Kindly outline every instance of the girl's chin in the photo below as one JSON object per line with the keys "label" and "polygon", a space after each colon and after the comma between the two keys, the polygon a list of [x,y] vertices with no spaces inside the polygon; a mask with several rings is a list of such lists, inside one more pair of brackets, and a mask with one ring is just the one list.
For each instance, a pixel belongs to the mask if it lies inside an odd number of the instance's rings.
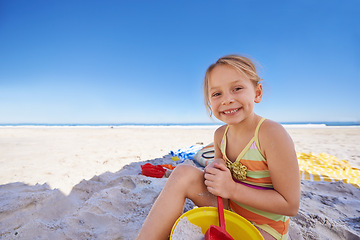
{"label": "girl's chin", "polygon": [[229,125],[234,125],[240,123],[243,119],[241,117],[227,116],[221,115],[219,116],[215,116],[217,119]]}

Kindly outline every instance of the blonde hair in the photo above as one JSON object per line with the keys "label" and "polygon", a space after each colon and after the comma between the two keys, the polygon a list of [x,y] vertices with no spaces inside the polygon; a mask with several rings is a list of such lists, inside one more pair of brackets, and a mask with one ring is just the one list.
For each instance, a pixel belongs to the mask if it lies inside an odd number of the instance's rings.
{"label": "blonde hair", "polygon": [[248,58],[243,56],[235,55],[227,55],[225,56],[220,58],[213,64],[209,66],[205,74],[203,88],[204,86],[204,99],[206,108],[210,116],[212,115],[211,107],[209,102],[208,83],[210,75],[213,69],[217,66],[222,65],[226,65],[232,67],[242,73],[248,76],[251,81],[253,81],[255,87],[258,83],[258,82],[262,80],[258,75],[256,69],[256,68],[252,61]]}

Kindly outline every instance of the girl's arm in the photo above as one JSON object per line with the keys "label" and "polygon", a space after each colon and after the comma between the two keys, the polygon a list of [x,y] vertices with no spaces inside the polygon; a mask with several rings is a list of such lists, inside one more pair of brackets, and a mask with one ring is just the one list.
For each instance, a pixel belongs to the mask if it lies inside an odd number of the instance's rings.
{"label": "girl's arm", "polygon": [[228,186],[228,182],[236,183],[232,179],[231,172],[227,169],[225,160],[223,158],[220,148],[221,143],[226,127],[226,125],[219,128],[215,131],[214,138],[214,148],[215,152],[214,161],[205,168],[204,171],[205,185],[207,186],[207,190],[211,193],[216,196],[220,196],[224,198],[229,198],[227,194],[223,194],[228,190],[223,186]]}
{"label": "girl's arm", "polygon": [[222,158],[222,154],[220,148],[221,141],[224,133],[225,131],[226,125],[217,129],[214,134],[214,149],[215,153],[214,154],[214,161],[205,168],[213,168],[215,163],[220,164],[225,164],[225,162]]}
{"label": "girl's arm", "polygon": [[263,153],[267,160],[271,179],[273,184],[274,190],[259,190],[246,187],[240,184],[232,184],[233,189],[229,191],[230,198],[255,208],[269,212],[290,216],[296,215],[299,207],[300,199],[300,176],[297,158],[293,142],[292,140],[284,128],[279,124],[270,120],[266,120],[262,125],[259,132],[259,140],[261,152]]}

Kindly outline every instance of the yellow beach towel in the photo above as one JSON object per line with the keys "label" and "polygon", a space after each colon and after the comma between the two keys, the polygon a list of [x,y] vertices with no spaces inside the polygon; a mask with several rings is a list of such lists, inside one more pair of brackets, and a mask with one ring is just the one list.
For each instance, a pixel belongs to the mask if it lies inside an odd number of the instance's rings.
{"label": "yellow beach towel", "polygon": [[300,171],[301,180],[320,181],[333,182],[342,180],[345,183],[351,184],[356,187],[360,189],[360,169],[355,168],[350,165],[347,160],[338,160],[337,157],[323,153],[318,155],[311,153],[308,154],[299,152],[297,155]]}

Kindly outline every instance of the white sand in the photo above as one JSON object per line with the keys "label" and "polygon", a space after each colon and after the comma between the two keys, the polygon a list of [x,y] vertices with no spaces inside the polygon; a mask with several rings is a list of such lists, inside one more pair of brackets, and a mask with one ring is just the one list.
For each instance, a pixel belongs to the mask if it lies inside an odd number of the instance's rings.
{"label": "white sand", "polygon": [[[150,178],[140,175],[140,165],[149,159],[154,164],[174,163],[168,155],[169,151],[199,143],[209,144],[212,140],[214,128],[146,128],[140,127],[124,128],[0,128],[0,185],[0,239],[134,239],[153,203],[167,179]],[[299,214],[293,218],[290,227],[290,236],[294,239],[360,239],[360,189],[340,182],[334,183],[316,183],[302,181],[302,196]],[[321,128],[319,129],[289,129],[298,151],[319,153],[325,152],[347,160],[354,166],[360,168],[360,128]],[[187,203],[186,209],[192,208],[191,203]]]}
{"label": "white sand", "polygon": [[172,236],[172,240],[190,240],[188,239],[195,240],[202,240],[204,239],[204,235],[202,232],[202,228],[193,224],[188,220],[186,216],[180,219],[180,220],[177,224],[173,232]]}
{"label": "white sand", "polygon": [[72,187],[84,179],[89,179],[106,171],[115,172],[131,162],[137,162],[160,158],[168,154],[171,150],[175,150],[199,143],[212,143],[214,128],[197,129],[187,128],[152,127],[110,128],[106,127],[100,128],[65,128],[55,128],[51,127],[45,128],[15,128],[0,128],[0,165],[5,166],[0,169],[0,184],[15,182],[19,181],[27,184],[46,183],[52,188],[57,188],[67,194],[71,191]]}

